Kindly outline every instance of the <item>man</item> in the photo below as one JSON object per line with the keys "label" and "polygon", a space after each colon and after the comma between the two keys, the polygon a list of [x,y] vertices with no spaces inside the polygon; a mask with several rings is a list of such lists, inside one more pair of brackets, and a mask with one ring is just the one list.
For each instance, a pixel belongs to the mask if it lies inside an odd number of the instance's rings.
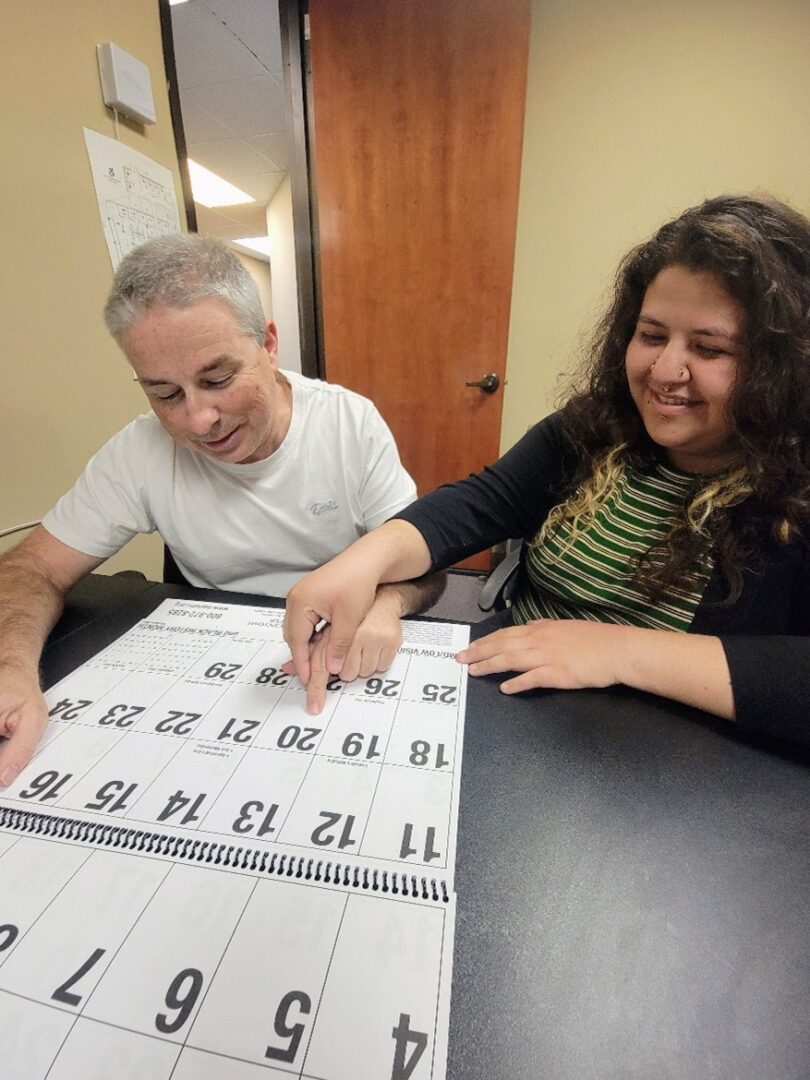
{"label": "man", "polygon": [[[345,389],[279,371],[275,325],[265,320],[254,280],[225,246],[202,237],[173,235],[146,242],[121,261],[105,310],[105,323],[127,357],[153,409],[132,422],[100,449],[73,487],[19,546],[0,560],[0,734],[9,738],[0,751],[0,784],[8,786],[31,757],[48,720],[38,678],[38,659],[45,639],[61,611],[65,592],[138,533],[158,531],[191,585],[283,596],[302,575],[317,567],[413,500],[416,487],[401,465],[391,433],[371,403]],[[400,642],[399,618],[429,605],[438,592],[435,582],[381,588],[344,672],[346,679],[388,667]],[[319,712],[325,698],[327,629],[312,661],[319,675],[309,683],[308,708]]]}

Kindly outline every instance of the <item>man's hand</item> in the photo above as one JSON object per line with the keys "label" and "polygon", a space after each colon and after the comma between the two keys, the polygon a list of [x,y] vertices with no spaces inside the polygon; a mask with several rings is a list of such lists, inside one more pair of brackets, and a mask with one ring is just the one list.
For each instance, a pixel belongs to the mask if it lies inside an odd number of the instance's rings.
{"label": "man's hand", "polygon": [[12,783],[32,757],[48,722],[47,706],[37,681],[21,676],[13,675],[4,669],[0,683],[0,734],[9,740],[0,748],[0,786],[5,787]]}
{"label": "man's hand", "polygon": [[88,555],[61,543],[39,524],[23,541],[0,560],[0,735],[9,738],[0,751],[0,785],[7,786],[31,758],[48,721],[47,711],[38,680],[38,663],[44,641],[62,610],[64,593],[83,576],[97,567],[104,559]]}
{"label": "man's hand", "polygon": [[[399,593],[395,590],[381,589],[368,613],[360,624],[350,644],[340,671],[341,681],[349,682],[359,677],[365,678],[389,668],[402,641],[401,620],[402,609]],[[327,681],[333,673],[328,668],[328,656],[332,626],[328,625],[311,639],[309,657],[309,677],[307,683],[307,711],[313,715],[320,714],[325,703]],[[294,659],[281,666],[287,673],[296,674],[298,670]]]}

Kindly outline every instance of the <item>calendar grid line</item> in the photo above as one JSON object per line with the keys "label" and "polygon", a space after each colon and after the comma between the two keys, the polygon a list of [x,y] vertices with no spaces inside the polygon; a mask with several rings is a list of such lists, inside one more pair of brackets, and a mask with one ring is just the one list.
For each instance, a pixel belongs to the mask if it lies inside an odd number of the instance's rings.
{"label": "calendar grid line", "polygon": [[[438,995],[434,1012],[434,1034],[431,1058],[431,1076],[433,1075],[438,1038],[440,1019],[440,1001]],[[439,983],[442,984],[443,967],[444,959],[446,954],[445,945],[445,936],[447,929],[447,921],[443,911],[442,918],[441,941],[442,945],[439,955]],[[452,951],[449,954],[450,960],[449,965],[452,969]]]}
{"label": "calendar grid line", "polygon": [[85,773],[80,776],[76,776],[74,783],[67,787],[65,794],[69,794],[92,770],[101,761],[103,761],[106,756],[111,753],[124,737],[124,733],[121,733],[117,739],[105,750],[97,760],[92,763]]}
{"label": "calendar grid line", "polygon": [[0,853],[0,861],[7,856],[22,839],[22,837],[16,836],[12,838],[12,843]]}
{"label": "calendar grid line", "polygon": [[[143,790],[134,801],[131,808],[134,811],[142,799],[160,778],[165,771],[173,762],[182,749],[185,744],[183,740],[177,739],[177,747],[170,757],[159,768],[154,778],[145,785]],[[127,819],[141,823],[145,823],[143,819],[139,819],[130,814]]]}
{"label": "calendar grid line", "polygon": [[104,968],[95,985],[83,999],[82,1007],[75,1013],[77,1019],[83,1016],[105,974],[111,967],[126,942],[158,893],[170,877],[174,867],[170,865],[148,897],[144,901],[140,912],[132,922],[129,929],[120,941]]}
{"label": "calendar grid line", "polygon": [[[43,1076],[43,1080],[47,1080],[52,1070],[58,1056],[61,1052],[77,1023],[80,1017],[74,1014],[72,1023],[68,1028],[48,1066],[47,1071]],[[62,1010],[33,998],[11,991],[0,988],[0,993],[5,994],[11,997],[31,1002],[33,1004],[38,1005],[58,1011],[62,1015],[66,1015],[66,1010]]]}
{"label": "calendar grid line", "polygon": [[[308,764],[299,783],[294,796],[291,800],[289,807],[279,827],[277,839],[270,842],[281,843],[285,843],[280,838],[287,824],[295,806],[298,798],[302,791],[314,763],[318,755],[314,751],[311,755],[307,755],[308,759]],[[320,730],[321,738],[318,744],[319,745],[323,738],[334,715],[334,710],[328,720],[325,728]]]}
{"label": "calendar grid line", "polygon": [[283,1069],[272,1065],[220,1051],[213,1051],[204,1047],[198,1047],[184,1046],[181,1050],[177,1061],[173,1067],[170,1075],[166,1080],[171,1080],[177,1067],[181,1062],[184,1052],[191,1050],[195,1053],[203,1054],[217,1058],[249,1065],[266,1070],[268,1076],[291,1077],[300,1077],[300,1073],[296,1076],[296,1071]]}
{"label": "calendar grid line", "polygon": [[[402,697],[398,697],[394,707],[394,715],[389,729],[382,761],[378,773],[360,843],[359,854],[362,854],[362,848],[374,808],[384,768],[388,766],[386,759],[396,725]],[[402,681],[404,685],[410,670],[412,656],[408,654],[406,666]]]}
{"label": "calendar grid line", "polygon": [[91,850],[86,857],[76,868],[67,880],[61,885],[41,911],[34,921],[28,927],[12,948],[8,955],[2,957],[0,964],[0,972],[10,956],[13,956],[28,934],[29,934],[62,892],[70,883],[71,880],[80,872],[82,868],[92,857],[93,852]]}
{"label": "calendar grid line", "polygon": [[240,913],[224,946],[221,951],[220,956],[212,972],[202,998],[196,1006],[196,1013],[181,1044],[180,1052],[168,1080],[172,1080],[174,1073],[183,1051],[189,1045],[189,1041],[199,1017],[208,994],[216,979],[218,971],[248,907],[259,886],[258,878],[254,883],[247,897]]}
{"label": "calendar grid line", "polygon": [[[113,953],[92,990],[82,1000],[81,1008],[74,1010],[63,1009],[59,1010],[62,1014],[72,1015],[73,1020],[49,1066],[44,1078],[47,1080],[62,1051],[74,1030],[81,1019],[92,1019],[85,1017],[85,1010],[103,977],[104,973],[110,968],[128,936],[128,933]],[[146,910],[160,887],[171,873],[171,867],[167,867],[166,871],[157,887],[153,890],[152,894],[145,902],[141,915]],[[38,1004],[51,1007],[49,1002],[33,999]],[[90,859],[83,862],[76,871],[77,875]],[[91,851],[90,855],[91,859],[95,852]],[[138,920],[131,927],[131,932]],[[137,1033],[143,1035],[142,1031]]]}
{"label": "calendar grid line", "polygon": [[43,1080],[48,1080],[60,1054],[70,1038],[79,1021],[80,1017],[77,1013],[73,1019],[49,1065]]}
{"label": "calendar grid line", "polygon": [[48,1073],[44,1074],[42,1080],[46,1080],[71,1031],[80,1020],[85,1023],[94,1024],[104,1027],[108,1027],[152,1040],[161,1045],[177,1049],[178,1057],[183,1048],[181,1044],[141,1030],[137,1028],[90,1016],[70,1012],[70,1011],[21,993],[0,988],[0,994],[4,994],[59,1013],[61,1015],[71,1016],[74,1021],[66,1037],[48,1068]]}
{"label": "calendar grid line", "polygon": [[300,1069],[298,1073],[299,1078],[303,1075],[312,1043],[312,1036],[317,1025],[317,1021],[333,962],[335,953],[346,915],[350,897],[346,896],[343,908],[330,953],[319,995],[312,1026],[302,1060]]}
{"label": "calendar grid line", "polygon": [[[457,729],[453,737],[454,741],[453,746],[453,767],[450,774],[454,790],[459,782],[460,778],[456,776],[456,762],[459,761],[458,744],[459,735]],[[455,798],[446,805],[445,812],[445,824],[449,841],[454,821],[454,808]],[[463,707],[463,695],[460,688],[459,695],[459,708]],[[445,864],[449,859],[449,849],[445,859]]]}
{"label": "calendar grid line", "polygon": [[[226,782],[222,787],[201,821],[199,825],[203,826],[211,813],[216,809],[218,801],[225,793],[225,792],[242,762],[240,761]],[[283,698],[283,693],[270,706],[262,720],[256,735],[258,737],[278,704]],[[256,658],[262,651],[263,645],[259,645],[254,651],[249,659],[248,663],[252,664]],[[255,750],[264,748],[251,747]],[[241,685],[252,685],[249,683]]]}

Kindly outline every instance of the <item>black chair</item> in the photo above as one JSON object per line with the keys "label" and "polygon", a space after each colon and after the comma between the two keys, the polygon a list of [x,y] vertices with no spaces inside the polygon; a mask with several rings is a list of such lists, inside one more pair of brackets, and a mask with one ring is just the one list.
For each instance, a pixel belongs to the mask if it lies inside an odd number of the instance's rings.
{"label": "black chair", "polygon": [[191,584],[184,576],[180,570],[168,546],[164,545],[163,570],[163,580],[165,584],[180,585],[190,586]]}
{"label": "black chair", "polygon": [[504,557],[490,574],[481,590],[478,600],[479,609],[487,612],[504,610],[511,607],[512,598],[517,582],[521,563],[522,541],[511,540],[506,542],[506,553]]}

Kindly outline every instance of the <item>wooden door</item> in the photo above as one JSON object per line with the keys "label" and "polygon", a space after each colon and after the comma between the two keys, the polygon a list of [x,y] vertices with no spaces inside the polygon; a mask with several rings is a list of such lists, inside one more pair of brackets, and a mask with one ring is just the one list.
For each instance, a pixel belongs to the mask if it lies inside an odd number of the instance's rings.
{"label": "wooden door", "polygon": [[[512,281],[524,111],[530,0],[310,0],[311,97],[325,371],[327,379],[353,388],[374,401],[394,432],[403,460],[422,493],[483,467],[498,457]],[[501,384],[494,394],[464,385],[495,372]]]}

